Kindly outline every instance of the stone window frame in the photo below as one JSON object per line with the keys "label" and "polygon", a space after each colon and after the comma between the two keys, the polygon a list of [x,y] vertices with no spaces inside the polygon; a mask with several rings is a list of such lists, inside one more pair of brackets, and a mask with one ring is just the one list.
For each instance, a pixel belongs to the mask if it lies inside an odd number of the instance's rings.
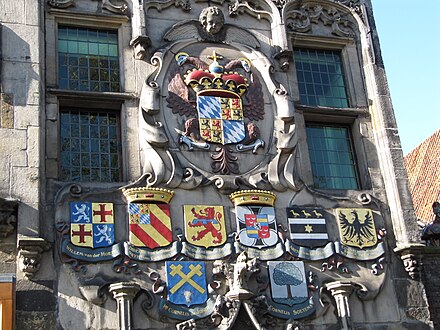
{"label": "stone window frame", "polygon": [[[347,187],[343,182],[344,188],[330,188],[329,186],[333,185],[333,183],[328,183],[324,182],[319,188],[319,183],[315,182],[316,172],[315,174],[312,167],[311,171],[314,178],[314,186],[318,189],[343,190],[358,190],[360,186],[359,178],[359,174],[356,155],[354,149],[353,135],[351,131],[351,125],[341,124],[306,121],[306,135],[308,140],[309,136],[307,129],[309,127],[313,127],[323,129],[328,127],[339,128],[344,129],[347,134],[347,140],[345,145],[347,148],[348,153],[351,157],[350,165],[349,163],[343,164],[338,158],[338,162],[335,164],[338,167],[342,165],[349,166],[350,170],[354,170],[354,177],[339,175],[333,175],[325,176],[326,179],[335,179],[337,184],[339,178],[341,183],[346,179],[354,179],[355,187]],[[328,170],[330,169],[332,165],[331,162],[322,162],[318,162]],[[309,154],[310,159],[312,159],[310,151],[310,141],[306,141],[308,142]],[[334,139],[331,136],[330,139]],[[324,140],[328,140],[325,137]]]}
{"label": "stone window frame", "polygon": [[[368,104],[366,94],[366,88],[364,83],[365,79],[361,67],[360,57],[357,45],[355,39],[344,37],[312,36],[313,35],[293,34],[291,40],[291,45],[292,49],[297,48],[305,48],[323,50],[331,50],[340,51],[342,62],[342,67],[344,75],[344,79],[349,106],[348,108],[333,108],[336,109],[358,109],[367,108]],[[292,97],[299,106],[300,104],[301,106],[298,87],[292,90]],[[294,64],[295,58],[293,58],[293,74],[294,86],[298,86],[296,68]],[[361,81],[354,79],[356,77],[362,77]]]}
{"label": "stone window frame", "polygon": [[[123,54],[131,36],[127,34],[129,20],[126,16],[106,15],[93,15],[82,13],[76,13],[58,9],[49,9],[46,24],[46,77],[47,81],[46,126],[46,172],[46,176],[51,179],[61,180],[61,166],[60,114],[63,108],[75,108],[79,110],[116,112],[120,120],[121,168],[119,182],[123,182],[128,176],[128,165],[126,161],[128,152],[126,148],[128,136],[126,131],[127,123],[125,112],[125,102],[133,99],[133,94],[124,92],[126,83],[124,73],[124,68],[128,61],[127,54]],[[58,89],[58,48],[57,44],[58,38],[57,32],[59,26],[69,26],[117,31],[120,75],[120,92],[101,92],[66,90]],[[110,182],[93,182],[98,185]]]}
{"label": "stone window frame", "polygon": [[[83,41],[82,44],[86,44],[87,51],[73,53],[69,50],[60,51],[60,49],[57,49],[58,55],[57,61],[62,53],[65,58],[67,63],[63,65],[58,62],[57,75],[58,73],[58,88],[61,89],[62,80],[60,71],[61,67],[65,67],[65,84],[69,86],[63,89],[74,90],[89,91],[93,90],[103,92],[103,84],[108,84],[108,91],[120,92],[121,86],[120,62],[119,49],[116,49],[115,55],[111,56],[109,47],[118,48],[118,34],[117,30],[110,30],[99,28],[80,27],[71,25],[64,25],[58,24],[57,31],[66,30],[66,35],[63,41],[68,49],[72,43],[81,43],[71,38],[70,34],[73,30],[82,31],[83,33],[90,34],[104,33],[108,35],[108,40],[99,40],[92,42],[98,45],[95,55],[90,49],[91,40]],[[77,64],[77,68],[80,71],[77,78],[73,80],[69,72],[72,66],[69,62],[71,57],[87,61],[85,64]],[[107,62],[107,67],[102,68],[97,62],[93,68],[92,64],[92,59],[100,63],[103,58]],[[101,53],[101,46],[107,46],[107,54],[103,56]],[[84,68],[87,72],[87,80],[80,76]],[[96,70],[97,77],[93,81],[91,71]],[[102,71],[108,75],[107,80],[101,77]],[[72,80],[78,84],[75,88],[70,87]],[[81,83],[87,81],[87,88],[82,89]],[[113,76],[117,77],[117,81],[112,81],[110,77]],[[110,63],[114,61],[115,65],[117,60],[117,65],[113,68]],[[58,46],[62,37],[58,33]]]}
{"label": "stone window frame", "polygon": [[[79,158],[79,166],[76,166],[79,171],[78,175],[81,177],[84,175],[84,169],[89,170],[89,180],[72,180],[72,171],[75,167],[70,159],[69,166],[66,167],[69,171],[69,180],[62,178],[62,172],[63,168],[61,159],[60,164],[60,179],[63,181],[90,182],[120,182],[122,178],[122,154],[120,118],[120,112],[106,109],[69,107],[70,106],[64,106],[60,108],[60,113],[66,115],[71,118],[79,114],[88,114],[92,113],[100,115],[114,116],[116,123],[114,139],[109,135],[103,138],[100,136],[94,139],[90,136],[92,131],[90,130],[87,138],[81,138],[82,123],[78,121],[78,130],[79,136],[74,138],[70,137],[69,139],[74,139],[78,141],[78,145],[77,149]],[[111,145],[111,140],[117,141],[116,152],[111,153],[111,146],[107,145],[108,149],[105,153],[101,151],[101,145],[103,141]],[[98,174],[98,180],[93,180],[93,170],[100,172],[104,170],[108,171],[107,175],[109,176],[109,180],[103,180],[102,174]],[[117,155],[118,173],[114,173],[116,168],[112,164],[112,155]],[[88,150],[83,150],[82,141],[87,140],[89,144]],[[97,125],[92,125],[88,122],[85,127],[89,129],[93,126],[100,127],[97,121]],[[104,166],[101,162],[103,157],[107,158],[108,164]],[[71,156],[73,152],[70,147],[69,150],[64,150],[67,155]],[[84,156],[90,158],[87,165],[83,160]],[[60,147],[60,158],[62,158],[63,152],[61,142]],[[99,163],[92,167],[93,160],[97,160]],[[111,125],[108,124],[104,126],[108,130]],[[63,134],[63,128],[60,129],[61,138]],[[67,124],[69,128],[77,125]],[[94,144],[91,142],[94,140],[98,141]],[[93,151],[94,146],[98,150]],[[60,119],[60,126],[62,123],[62,119]],[[97,133],[101,135],[100,129]],[[117,175],[117,179],[113,178]]]}
{"label": "stone window frame", "polygon": [[[341,55],[349,108],[338,108],[319,106],[311,106],[305,105],[300,102],[298,83],[295,64],[293,59],[292,69],[293,73],[289,79],[291,83],[291,94],[295,104],[296,113],[295,118],[300,142],[298,147],[302,158],[301,167],[302,178],[307,185],[314,186],[310,157],[308,149],[306,130],[305,126],[307,122],[312,122],[326,124],[345,125],[350,127],[359,186],[355,191],[366,190],[370,189],[371,183],[368,168],[368,160],[363,140],[362,128],[369,124],[370,120],[364,75],[362,69],[360,50],[355,39],[347,37],[336,37],[309,35],[299,33],[291,34],[291,48],[303,48],[340,51]],[[346,189],[322,189],[318,190],[331,191],[336,194],[345,193]]]}

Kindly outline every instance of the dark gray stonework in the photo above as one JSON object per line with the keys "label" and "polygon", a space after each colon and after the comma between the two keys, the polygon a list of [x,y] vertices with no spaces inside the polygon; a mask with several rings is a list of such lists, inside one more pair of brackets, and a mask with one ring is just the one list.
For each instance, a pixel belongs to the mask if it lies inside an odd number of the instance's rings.
{"label": "dark gray stonework", "polygon": [[[404,167],[402,153],[370,0],[234,1],[72,0],[0,1],[1,40],[0,157],[0,273],[16,274],[16,329],[318,329],[429,329],[440,325],[437,249],[421,243]],[[306,51],[326,58],[325,63],[303,56]],[[345,134],[343,139],[335,139],[335,131]],[[335,151],[327,150],[332,143],[339,143]],[[344,154],[354,162],[343,163]]]}

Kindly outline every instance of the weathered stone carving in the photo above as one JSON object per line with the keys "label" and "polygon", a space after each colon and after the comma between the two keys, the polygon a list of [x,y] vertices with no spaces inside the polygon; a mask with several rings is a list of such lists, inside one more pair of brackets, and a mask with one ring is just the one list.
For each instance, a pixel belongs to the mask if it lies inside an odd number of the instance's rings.
{"label": "weathered stone carving", "polygon": [[48,0],[47,3],[50,6],[54,8],[60,8],[64,9],[69,7],[71,6],[75,6],[75,0]]}
{"label": "weathered stone carving", "polygon": [[353,34],[352,26],[350,21],[334,7],[326,7],[319,5],[312,5],[307,4],[293,10],[288,11],[288,13],[285,22],[288,29],[292,32],[299,32],[306,33],[312,31],[312,24],[317,24],[320,22],[332,28],[332,33],[338,36],[352,36]]}
{"label": "weathered stone carving", "polygon": [[11,200],[0,198],[0,239],[6,237],[13,232],[16,226],[16,209],[19,202],[15,200]]}
{"label": "weathered stone carving", "polygon": [[273,57],[279,62],[280,67],[282,71],[286,72],[288,69],[292,60],[293,56],[293,52],[289,50],[277,50]]}
{"label": "weathered stone carving", "polygon": [[144,35],[140,35],[130,41],[130,46],[134,48],[135,58],[141,60],[145,59],[148,53],[148,49],[151,45],[151,41],[149,37]]}
{"label": "weathered stone carving", "polygon": [[31,279],[35,273],[39,270],[41,257],[43,252],[49,250],[50,246],[43,238],[35,237],[19,237],[18,242],[18,247],[19,267],[20,269],[28,279]]}
{"label": "weathered stone carving", "polygon": [[234,266],[233,279],[232,288],[226,295],[229,299],[236,300],[246,300],[255,295],[248,288],[247,280],[250,274],[257,272],[259,270],[259,266],[256,258],[248,260],[247,253],[245,250],[238,255],[235,265]]}
{"label": "weathered stone carving", "polygon": [[410,244],[412,245],[403,246],[395,248],[394,251],[399,254],[404,266],[405,270],[408,274],[411,279],[417,280],[420,278],[421,264],[421,252],[424,247],[422,244]]}
{"label": "weathered stone carving", "polygon": [[195,38],[201,41],[215,42],[220,43],[220,42],[231,43],[235,42],[241,44],[247,45],[253,48],[259,48],[260,44],[256,37],[252,34],[245,30],[230,24],[224,24],[224,16],[220,8],[213,6],[204,9],[201,13],[199,20],[187,20],[176,24],[162,37],[167,41],[174,41],[191,38]]}
{"label": "weathered stone carving", "polygon": [[411,254],[406,254],[401,256],[405,270],[412,279],[418,279],[420,275],[420,269],[421,271],[420,265],[421,267],[420,262],[416,256],[417,255]]}

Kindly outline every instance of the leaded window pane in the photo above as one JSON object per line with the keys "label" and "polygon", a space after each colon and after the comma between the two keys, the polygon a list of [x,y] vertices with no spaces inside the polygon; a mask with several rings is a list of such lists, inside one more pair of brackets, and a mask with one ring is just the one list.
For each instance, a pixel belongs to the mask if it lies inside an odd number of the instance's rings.
{"label": "leaded window pane", "polygon": [[84,182],[91,181],[105,182],[121,180],[121,173],[120,169],[121,161],[121,147],[119,131],[119,117],[116,113],[110,112],[96,112],[73,110],[66,110],[61,112],[60,120],[61,152],[60,158],[61,174],[61,179],[68,181],[80,181]]}
{"label": "leaded window pane", "polygon": [[299,87],[300,99],[303,104],[314,106],[325,106],[341,108],[348,107],[348,102],[343,73],[341,57],[338,51],[305,49],[298,48],[294,50],[295,62]]}
{"label": "leaded window pane", "polygon": [[59,70],[59,88],[65,89],[89,91],[99,91],[103,92],[107,91],[116,92],[120,92],[120,75],[117,36],[117,32],[74,27],[64,27],[60,26],[58,30],[58,48]]}
{"label": "leaded window pane", "polygon": [[349,128],[344,126],[313,124],[310,123],[306,125],[307,139],[315,188],[332,189],[359,189],[355,160]]}

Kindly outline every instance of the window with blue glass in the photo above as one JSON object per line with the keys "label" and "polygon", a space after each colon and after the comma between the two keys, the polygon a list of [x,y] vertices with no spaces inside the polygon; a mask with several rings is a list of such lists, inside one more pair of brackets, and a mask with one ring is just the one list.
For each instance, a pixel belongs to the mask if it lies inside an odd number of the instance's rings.
{"label": "window with blue glass", "polygon": [[118,40],[116,31],[99,30],[87,28],[60,26],[58,30],[59,89],[64,89],[84,91],[113,92],[120,92],[120,77],[118,49]]}
{"label": "window with blue glass", "polygon": [[60,114],[60,133],[61,141],[60,160],[61,180],[68,181],[97,182],[110,182],[121,181],[121,154],[120,131],[120,121],[119,116],[116,112],[93,111],[70,109],[72,110],[63,110]]}
{"label": "window with blue glass", "polygon": [[300,100],[302,104],[313,106],[323,106],[340,108],[344,108],[348,107],[348,102],[343,73],[341,56],[339,51],[295,48],[294,55],[299,88]]}
{"label": "window with blue glass", "polygon": [[351,133],[349,127],[344,126],[309,123],[306,126],[307,140],[312,170],[314,185],[316,188],[329,189],[358,189],[359,185],[356,165],[355,156],[352,144]]}

